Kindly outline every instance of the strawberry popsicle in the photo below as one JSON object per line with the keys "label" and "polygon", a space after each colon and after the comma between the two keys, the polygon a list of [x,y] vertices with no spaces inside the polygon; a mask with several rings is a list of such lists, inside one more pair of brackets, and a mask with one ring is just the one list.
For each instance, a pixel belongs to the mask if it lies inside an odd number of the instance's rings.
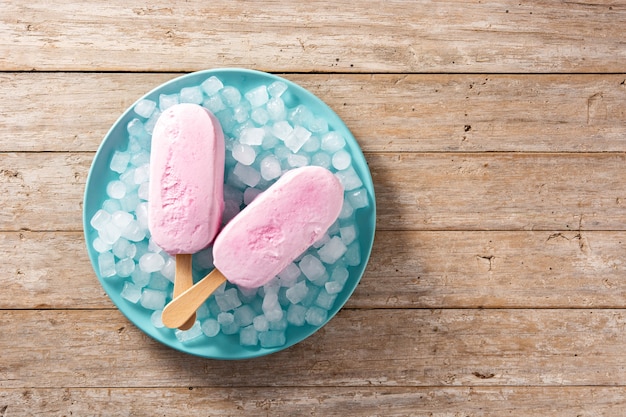
{"label": "strawberry popsicle", "polygon": [[337,178],[327,169],[315,166],[307,166],[286,172],[279,180],[259,196],[225,226],[216,239],[213,248],[214,263],[216,267],[211,273],[172,301],[164,310],[162,316],[163,322],[167,327],[174,328],[185,322],[195,311],[225,280],[243,287],[260,287],[272,279],[325,233],[338,217],[343,204],[343,187]]}
{"label": "strawberry popsicle", "polygon": [[[171,106],[162,113],[154,127],[151,148],[149,196],[148,208],[149,228],[153,241],[171,255],[176,255],[176,274],[174,286],[174,298],[193,285],[191,270],[191,255],[208,246],[213,240],[219,229],[224,206],[223,185],[225,154],[224,136],[218,120],[209,111],[198,105],[185,103]],[[193,325],[192,319],[188,325]]]}

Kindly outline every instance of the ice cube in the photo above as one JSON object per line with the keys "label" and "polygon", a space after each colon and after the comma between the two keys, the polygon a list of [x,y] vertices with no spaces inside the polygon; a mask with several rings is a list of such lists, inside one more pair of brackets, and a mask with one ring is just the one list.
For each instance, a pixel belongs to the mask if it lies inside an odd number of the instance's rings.
{"label": "ice cube", "polygon": [[105,243],[100,237],[97,237],[93,240],[92,245],[95,250],[100,253],[109,251],[112,249],[112,245],[110,244]]}
{"label": "ice cube", "polygon": [[267,102],[265,107],[268,115],[269,119],[276,121],[285,119],[286,115],[286,108],[284,103],[282,99],[278,97],[273,97]]}
{"label": "ice cube", "polygon": [[160,94],[159,99],[159,107],[161,111],[162,112],[168,108],[174,105],[179,104],[180,100],[179,95],[177,94]]}
{"label": "ice cube", "polygon": [[346,195],[352,207],[356,209],[367,207],[369,204],[367,191],[363,188],[358,188],[360,189],[353,190],[346,193]]}
{"label": "ice cube", "polygon": [[240,345],[245,346],[256,346],[258,343],[258,333],[254,326],[250,325],[241,329],[239,334],[240,338],[239,341]]}
{"label": "ice cube", "polygon": [[326,310],[330,310],[332,307],[337,297],[337,294],[332,294],[328,293],[326,289],[322,288],[314,304]]}
{"label": "ice cube", "polygon": [[157,121],[160,116],[161,112],[160,110],[155,110],[150,117],[144,124],[144,128],[147,133],[152,134],[155,125]]}
{"label": "ice cube", "polygon": [[334,174],[340,181],[344,187],[344,191],[350,191],[358,188],[362,186],[363,184],[361,180],[356,172],[352,166],[344,170],[338,172]]}
{"label": "ice cube", "polygon": [[148,287],[155,290],[167,291],[171,285],[171,281],[166,278],[160,273],[151,274],[150,281]]}
{"label": "ice cube", "polygon": [[131,241],[136,242],[142,241],[145,237],[145,230],[141,228],[139,222],[133,219],[122,231],[122,237],[123,237]]}
{"label": "ice cube", "polygon": [[341,292],[349,276],[349,272],[346,268],[342,266],[337,266],[333,271],[331,275],[330,279],[325,285],[326,291],[330,294],[335,294]]}
{"label": "ice cube", "polygon": [[203,106],[205,107],[215,114],[227,108],[223,101],[219,95],[215,95],[208,98],[203,101]]}
{"label": "ice cube", "polygon": [[103,202],[102,209],[110,214],[116,211],[121,209],[121,206],[119,200],[115,199],[108,199]]}
{"label": "ice cube", "polygon": [[324,133],[328,132],[328,124],[326,120],[322,118],[318,118],[314,117],[309,123],[308,127],[311,132],[319,134],[324,134]]}
{"label": "ice cube", "polygon": [[102,241],[106,244],[113,245],[121,236],[121,231],[111,222],[102,229],[98,231],[98,235]]}
{"label": "ice cube", "polygon": [[294,125],[297,124],[304,126],[308,126],[313,118],[313,115],[310,109],[304,105],[298,105],[291,111],[289,115],[289,119]]}
{"label": "ice cube", "polygon": [[181,89],[180,94],[180,103],[186,103],[201,104],[203,101],[203,95],[202,88],[198,86],[191,87],[185,87]]}
{"label": "ice cube", "polygon": [[360,246],[358,241],[354,241],[353,243],[349,245],[345,254],[344,258],[347,264],[351,266],[356,266],[361,263]]}
{"label": "ice cube", "polygon": [[260,166],[261,175],[263,179],[268,181],[276,178],[280,176],[282,172],[281,166],[279,161],[274,155],[270,155],[262,159]]}
{"label": "ice cube", "polygon": [[137,195],[140,199],[144,201],[148,201],[149,199],[149,183],[147,182],[143,182],[139,187],[137,191]]}
{"label": "ice cube", "polygon": [[308,156],[299,154],[290,154],[287,158],[287,162],[290,167],[295,168],[306,166],[309,164],[309,160]]}
{"label": "ice cube", "polygon": [[236,106],[240,103],[241,99],[241,95],[240,91],[236,88],[231,86],[227,86],[222,89],[220,93],[225,104],[231,108]]}
{"label": "ice cube", "polygon": [[233,108],[233,118],[236,122],[241,124],[245,122],[249,119],[250,115],[250,105],[245,102],[241,102],[241,103]]}
{"label": "ice cube", "polygon": [[265,316],[263,315],[259,315],[253,318],[253,325],[255,329],[259,332],[263,332],[269,330],[269,322]]}
{"label": "ice cube", "polygon": [[339,215],[338,218],[343,220],[348,218],[353,215],[354,210],[347,198],[345,198]]}
{"label": "ice cube", "polygon": [[219,92],[224,86],[220,79],[215,76],[211,76],[202,83],[201,87],[208,96],[212,96]]}
{"label": "ice cube", "polygon": [[134,184],[138,185],[147,182],[149,179],[150,174],[150,170],[149,163],[146,163],[139,166],[134,170],[133,180]]}
{"label": "ice cube", "polygon": [[237,161],[244,165],[250,165],[254,163],[256,156],[256,152],[251,146],[244,144],[237,143],[233,145],[232,154],[233,158]]}
{"label": "ice cube", "polygon": [[99,231],[104,229],[111,221],[111,217],[110,213],[102,209],[100,209],[93,215],[90,221],[91,226],[95,229]]}
{"label": "ice cube", "polygon": [[166,300],[166,293],[163,291],[147,288],[143,288],[140,300],[140,304],[145,308],[151,310],[161,310],[164,308]]}
{"label": "ice cube", "polygon": [[305,152],[309,153],[313,153],[318,151],[320,147],[320,140],[318,136],[312,135],[304,144],[301,149]]}
{"label": "ice cube", "polygon": [[141,296],[141,288],[135,284],[129,281],[125,282],[122,290],[120,294],[122,298],[123,298],[132,303],[135,304],[140,300]]}
{"label": "ice cube", "polygon": [[303,326],[305,323],[305,316],[308,308],[304,306],[296,304],[289,305],[287,312],[287,320],[289,324],[296,326]]}
{"label": "ice cube", "polygon": [[321,149],[333,153],[339,150],[345,146],[346,142],[342,135],[335,131],[331,131],[322,136],[321,143]]}
{"label": "ice cube", "polygon": [[307,311],[305,315],[305,319],[307,323],[313,326],[321,326],[326,320],[328,316],[327,310],[317,306],[311,306]]}
{"label": "ice cube", "polygon": [[216,320],[212,318],[208,318],[202,322],[201,327],[202,332],[208,337],[213,337],[217,335],[219,333],[220,329],[220,325],[217,320]]}
{"label": "ice cube", "polygon": [[182,343],[185,343],[193,340],[199,337],[203,334],[200,323],[197,320],[192,327],[188,330],[184,330],[176,329],[175,334],[176,338]]}
{"label": "ice cube", "polygon": [[157,253],[152,253],[150,252],[145,254],[140,258],[139,262],[139,266],[142,271],[149,273],[159,271],[164,266],[165,262],[162,256]]}
{"label": "ice cube", "polygon": [[253,108],[259,107],[263,105],[268,101],[269,97],[266,85],[261,85],[245,93],[245,97]]}
{"label": "ice cube", "polygon": [[269,115],[266,109],[262,108],[256,108],[252,110],[250,117],[257,125],[261,125],[261,126],[265,125],[268,121],[269,119]]}
{"label": "ice cube", "polygon": [[297,304],[305,298],[308,292],[308,288],[305,281],[301,281],[286,290],[286,296],[289,301],[293,304]]}
{"label": "ice cube", "polygon": [[319,259],[312,255],[308,254],[302,258],[299,264],[299,268],[310,281],[315,281],[323,276],[326,271],[325,267]]}
{"label": "ice cube", "polygon": [[356,238],[357,234],[354,224],[350,224],[350,225],[344,227],[340,227],[340,235],[341,239],[344,244],[344,245],[348,245],[353,242]]}
{"label": "ice cube", "polygon": [[218,315],[217,320],[221,327],[222,333],[227,334],[225,335],[234,334],[239,331],[239,326],[235,322],[233,313],[223,312]]}
{"label": "ice cube", "polygon": [[301,274],[300,270],[296,264],[292,262],[283,269],[278,275],[279,280],[279,284],[283,287],[292,287],[296,282],[298,278]]}
{"label": "ice cube", "polygon": [[297,153],[309,139],[311,136],[311,132],[299,125],[296,125],[293,130],[285,140],[284,139],[285,144],[292,152]]}
{"label": "ice cube", "polygon": [[272,97],[279,97],[287,90],[287,86],[284,82],[280,81],[273,81],[267,88],[268,93]]}
{"label": "ice cube", "polygon": [[176,264],[174,258],[170,257],[168,257],[160,271],[163,276],[173,283],[175,278]]}
{"label": "ice cube", "polygon": [[283,331],[287,329],[288,325],[288,322],[286,318],[286,315],[283,315],[279,320],[271,321],[269,323],[269,329],[272,330],[279,330]]}
{"label": "ice cube", "polygon": [[162,321],[162,310],[155,310],[151,315],[151,321],[152,325],[156,328],[162,328],[165,326],[164,325]]}
{"label": "ice cube", "polygon": [[311,162],[311,164],[315,166],[319,166],[324,168],[329,169],[331,165],[331,156],[324,152],[318,152],[313,155]]}
{"label": "ice cube", "polygon": [[283,311],[278,300],[278,294],[274,292],[265,293],[265,297],[263,298],[262,309],[269,322],[279,320],[283,317]]}
{"label": "ice cube", "polygon": [[130,159],[130,153],[126,152],[115,151],[110,163],[110,169],[115,172],[119,173],[123,173],[126,169],[129,163]]}
{"label": "ice cube", "polygon": [[261,176],[259,172],[252,167],[237,163],[233,170],[233,174],[243,183],[250,187],[254,187],[260,182]]}
{"label": "ice cube", "polygon": [[135,261],[130,257],[122,259],[116,263],[115,268],[116,274],[121,277],[127,277],[131,275],[135,268]]}
{"label": "ice cube", "polygon": [[137,287],[142,288],[148,285],[149,282],[151,277],[150,273],[145,272],[140,269],[136,269],[131,273],[131,278],[133,282]]}
{"label": "ice cube", "polygon": [[253,320],[256,315],[253,309],[248,305],[242,305],[234,310],[234,320],[238,326],[243,327],[247,326],[253,323]]}
{"label": "ice cube", "polygon": [[285,332],[281,331],[270,330],[266,332],[262,332],[258,335],[261,347],[265,348],[269,348],[278,347],[284,345],[286,342]]}
{"label": "ice cube", "polygon": [[221,294],[215,294],[215,300],[220,308],[222,312],[233,310],[238,307],[242,305],[242,303],[238,296],[237,289],[235,288],[231,288],[226,290]]}
{"label": "ice cube", "polygon": [[327,243],[318,250],[318,254],[321,260],[325,263],[329,264],[333,264],[345,254],[347,250],[346,245],[342,241],[340,237],[335,236],[330,239]]}
{"label": "ice cube", "polygon": [[125,211],[120,210],[115,212],[111,216],[111,220],[114,225],[121,230],[127,227],[134,219],[133,215]]}
{"label": "ice cube", "polygon": [[261,128],[252,127],[242,130],[239,140],[241,144],[256,146],[254,145],[261,145],[263,141],[265,134],[265,129]]}
{"label": "ice cube", "polygon": [[340,170],[344,170],[348,168],[351,164],[351,158],[350,154],[346,151],[342,149],[336,152],[332,157],[332,165],[335,169]]}
{"label": "ice cube", "polygon": [[144,118],[148,118],[156,108],[156,103],[152,100],[146,99],[142,99],[138,101],[134,107],[134,112],[138,115]]}
{"label": "ice cube", "polygon": [[100,275],[105,278],[114,276],[116,274],[115,261],[114,255],[110,252],[103,252],[98,255],[98,263]]}
{"label": "ice cube", "polygon": [[109,197],[117,199],[122,199],[126,194],[126,185],[123,181],[115,180],[108,183],[106,188],[106,192]]}
{"label": "ice cube", "polygon": [[293,131],[293,127],[286,121],[280,121],[273,124],[272,129],[272,134],[278,138],[283,141],[287,140]]}

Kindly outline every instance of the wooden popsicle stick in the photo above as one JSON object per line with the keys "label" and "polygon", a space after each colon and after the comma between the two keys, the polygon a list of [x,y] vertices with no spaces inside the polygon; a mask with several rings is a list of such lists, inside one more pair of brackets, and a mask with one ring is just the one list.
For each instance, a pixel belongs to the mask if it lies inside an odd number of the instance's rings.
{"label": "wooden popsicle stick", "polygon": [[169,328],[178,328],[185,323],[216,289],[227,280],[219,270],[215,269],[208,274],[208,275],[191,287],[173,299],[164,309],[162,313],[162,320],[164,325]]}
{"label": "wooden popsicle stick", "polygon": [[[193,286],[192,259],[192,254],[176,254],[176,262],[175,277],[173,293],[173,298],[175,298]],[[194,325],[196,317],[194,312],[188,320],[181,325],[177,327],[181,330],[188,330]]]}

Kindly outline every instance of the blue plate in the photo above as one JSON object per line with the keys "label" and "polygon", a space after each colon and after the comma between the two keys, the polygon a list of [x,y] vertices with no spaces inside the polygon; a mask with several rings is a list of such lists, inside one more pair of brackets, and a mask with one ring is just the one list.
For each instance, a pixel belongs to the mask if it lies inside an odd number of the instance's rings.
{"label": "blue plate", "polygon": [[246,359],[270,354],[287,348],[305,339],[324,325],[341,309],[353,292],[362,276],[371,252],[375,230],[375,199],[371,175],[367,163],[357,142],[342,120],[320,99],[299,85],[275,75],[246,69],[227,68],[201,71],[188,74],[164,83],[137,100],[149,99],[159,103],[159,95],[178,93],[182,88],[197,86],[211,76],[216,76],[226,85],[233,86],[244,92],[263,84],[268,85],[275,81],[281,81],[289,87],[282,97],[287,107],[294,107],[300,104],[307,106],[317,116],[326,120],[330,129],[339,132],[347,141],[346,148],[352,157],[352,163],[369,194],[370,206],[358,210],[356,216],[361,254],[361,264],[356,267],[349,267],[350,277],[329,312],[327,321],[319,327],[307,325],[301,327],[289,326],[286,332],[286,344],[277,348],[240,347],[238,335],[230,336],[221,334],[212,338],[202,336],[189,342],[182,343],[175,337],[174,330],[154,327],[150,319],[152,311],[127,301],[120,295],[125,280],[100,277],[97,263],[98,255],[91,244],[98,234],[90,225],[90,220],[106,199],[106,185],[118,175],[108,168],[115,150],[126,150],[129,138],[126,128],[129,121],[137,117],[133,110],[135,103],[125,111],[106,134],[96,154],[89,172],[84,196],[83,223],[86,245],[93,268],[103,288],[120,311],[135,325],[149,336],[170,347],[189,354],[216,359]]}

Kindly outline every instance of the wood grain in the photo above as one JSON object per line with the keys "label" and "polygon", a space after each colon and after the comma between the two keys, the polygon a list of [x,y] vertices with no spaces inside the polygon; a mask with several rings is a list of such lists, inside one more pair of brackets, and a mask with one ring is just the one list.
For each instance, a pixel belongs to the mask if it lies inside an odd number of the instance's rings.
{"label": "wood grain", "polygon": [[363,1],[355,8],[353,2],[341,1],[278,2],[269,0],[255,3],[220,0],[208,5],[200,0],[173,4],[169,1],[157,0],[145,5],[135,5],[119,0],[104,3],[94,0],[78,2],[37,0],[26,3],[14,1],[4,4],[0,24],[0,71],[56,70],[90,71],[188,71],[214,67],[236,66],[283,72],[482,72],[486,73],[509,72],[622,72],[626,51],[622,44],[626,7],[622,4],[602,2],[567,2],[556,8],[551,0],[522,3],[515,1],[484,2],[446,1]]}
{"label": "wood grain", "polygon": [[465,416],[475,417],[512,415],[566,417],[576,416],[619,415],[626,405],[626,394],[622,387],[453,387],[446,386],[430,387],[343,387],[336,387],[208,388],[76,388],[52,389],[38,388],[8,389],[0,393],[0,410],[4,409],[7,416],[53,416],[82,415],[115,417],[169,414],[173,409],[180,415],[196,415],[200,414],[250,416],[269,415],[278,417],[300,415],[327,417],[344,417],[348,411],[354,415],[395,417],[425,415],[436,417]]}
{"label": "wood grain", "polygon": [[[626,215],[624,210],[626,174],[623,169],[626,157],[623,153],[563,154],[556,157],[551,154],[512,154],[367,153],[366,158],[373,176],[377,202],[377,229],[382,230],[538,230],[555,231],[598,230],[624,230]],[[0,205],[5,208],[0,214],[0,231],[16,231],[22,229],[41,231],[51,230],[70,231],[82,230],[82,202],[85,182],[93,155],[88,153],[0,153]]]}
{"label": "wood grain", "polygon": [[335,386],[380,387],[443,386],[612,386],[625,379],[626,312],[622,309],[479,309],[343,310],[318,332],[292,348],[257,359],[233,361],[216,361],[183,355],[154,341],[134,327],[116,310],[0,310],[0,349],[3,353],[0,374],[0,389],[76,387],[90,388],[107,387],[232,387],[330,387]]}
{"label": "wood grain", "polygon": [[[626,242],[625,232],[454,232],[378,231],[371,260],[361,281],[345,307],[363,309],[392,308],[561,308],[575,307],[602,308],[623,308],[626,291],[624,254]],[[102,289],[89,261],[81,232],[15,232],[0,234],[0,252],[10,255],[14,262],[0,264],[0,274],[4,294],[0,299],[0,309],[106,309],[115,308]]]}
{"label": "wood grain", "polygon": [[[615,123],[615,120],[626,120],[626,77],[622,75],[536,75],[363,74],[281,74],[310,90],[337,112],[353,133],[364,151],[370,152],[626,152],[626,123]],[[55,73],[0,73],[0,85],[5,93],[0,99],[0,152],[96,151],[106,133],[118,117],[136,100],[163,82],[179,76],[175,74]]]}

